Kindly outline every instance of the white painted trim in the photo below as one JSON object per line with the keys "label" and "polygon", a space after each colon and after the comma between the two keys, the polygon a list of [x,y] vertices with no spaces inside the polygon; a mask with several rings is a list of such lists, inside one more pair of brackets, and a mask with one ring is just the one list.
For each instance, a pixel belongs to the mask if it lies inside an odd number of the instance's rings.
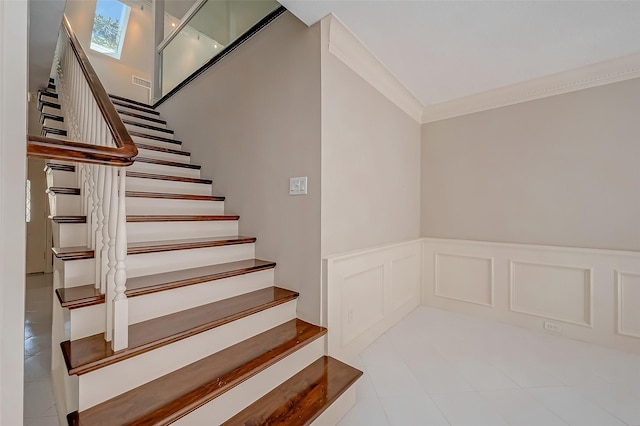
{"label": "white painted trim", "polygon": [[411,93],[382,63],[335,15],[331,14],[324,19],[329,19],[329,51],[343,62],[357,74],[366,81],[417,122],[421,123],[423,106]]}
{"label": "white painted trim", "polygon": [[[437,297],[442,297],[492,308],[494,305],[495,296],[494,273],[494,257],[489,257],[477,256],[461,255],[449,253],[445,253],[436,251],[434,254],[434,265],[435,263],[434,273],[435,293]],[[439,264],[440,264],[439,260],[442,256],[463,258],[488,261],[490,265],[490,303],[484,303],[474,300],[465,298],[461,298],[443,294],[439,291],[440,289],[439,270],[440,272]]]}
{"label": "white painted trim", "polygon": [[422,124],[515,104],[576,91],[640,77],[640,52],[628,55],[600,62],[574,69],[549,75],[453,100],[424,107],[422,113]]}
{"label": "white painted trim", "polygon": [[0,425],[21,425],[23,421],[24,312],[26,235],[25,212],[26,150],[27,113],[28,15],[27,0],[0,1],[0,228],[0,419]]}
{"label": "white painted trim", "polygon": [[625,331],[622,326],[623,316],[624,312],[623,311],[624,287],[623,277],[626,275],[640,276],[640,273],[636,273],[617,270],[615,270],[616,306],[616,332],[621,335],[632,337],[640,339],[640,333],[636,333],[629,331]]}
{"label": "white painted trim", "polygon": [[[525,261],[515,260],[509,260],[509,310],[513,312],[540,317],[568,323],[593,329],[593,268],[570,265]],[[587,282],[588,290],[585,294],[589,297],[588,318],[585,322],[579,322],[557,316],[550,313],[538,312],[516,307],[514,298],[516,281],[515,266],[519,264],[522,265],[543,266],[562,269],[569,269],[583,271],[587,274]]]}
{"label": "white painted trim", "polygon": [[[326,322],[328,329],[327,347],[329,355],[342,360],[349,360],[374,341],[387,330],[420,304],[422,281],[421,240],[415,240],[406,242],[393,244],[341,254],[323,257],[323,269],[325,277],[322,294],[327,307]],[[415,258],[415,264],[411,265],[399,277],[394,274],[393,264],[400,261]],[[398,291],[410,295],[405,299],[393,300]],[[367,298],[362,297],[362,292],[366,290]],[[368,272],[369,276],[363,277]]]}
{"label": "white painted trim", "polygon": [[[636,317],[630,297],[635,297],[635,286],[633,295],[625,295],[623,288],[623,276],[634,278],[633,286],[640,275],[640,252],[474,241],[433,238],[423,238],[422,252],[423,256],[423,304],[455,312],[503,322],[544,333],[544,321],[562,321],[560,334],[565,337],[640,354],[640,334],[635,326]],[[495,300],[493,307],[482,306],[439,296],[436,290],[435,253],[447,253],[461,256],[494,258]],[[472,282],[486,282],[485,275],[476,277],[481,271],[468,270],[464,277]],[[514,277],[514,265],[531,265],[544,267],[541,271],[525,268]],[[514,291],[522,277],[526,291],[516,298]],[[624,305],[632,327],[625,329],[622,321],[625,317]],[[466,291],[472,296],[477,287],[467,287]],[[565,269],[579,271],[579,275],[568,273]],[[454,295],[461,299],[467,298],[464,293]]]}

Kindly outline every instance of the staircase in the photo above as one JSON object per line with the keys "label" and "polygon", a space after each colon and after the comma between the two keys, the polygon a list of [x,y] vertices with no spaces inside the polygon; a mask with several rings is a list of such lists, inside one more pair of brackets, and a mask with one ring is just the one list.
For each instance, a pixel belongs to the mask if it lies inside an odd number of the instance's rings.
{"label": "staircase", "polygon": [[[126,291],[128,302],[128,346],[116,352],[105,338],[106,296],[96,288],[94,251],[87,247],[87,217],[82,215],[82,189],[78,186],[77,165],[71,162],[49,162],[46,169],[54,242],[54,283],[53,378],[59,407],[65,406],[69,425],[267,425],[334,425],[355,401],[355,381],[363,373],[326,355],[326,329],[295,318],[297,293],[274,284],[275,262],[255,258],[256,238],[238,235],[239,216],[224,214],[224,197],[212,195],[212,180],[201,178],[200,165],[195,165],[157,111],[138,102],[111,95],[111,100],[140,152],[134,164],[127,168],[126,187],[127,274]],[[49,88],[38,94],[44,136],[65,140],[67,131],[53,80]]]}

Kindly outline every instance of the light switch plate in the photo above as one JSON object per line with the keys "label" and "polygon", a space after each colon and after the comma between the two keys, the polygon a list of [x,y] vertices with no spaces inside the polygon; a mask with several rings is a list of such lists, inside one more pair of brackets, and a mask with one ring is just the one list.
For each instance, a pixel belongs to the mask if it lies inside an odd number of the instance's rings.
{"label": "light switch plate", "polygon": [[289,195],[303,195],[307,194],[307,177],[293,177],[295,178],[290,178]]}

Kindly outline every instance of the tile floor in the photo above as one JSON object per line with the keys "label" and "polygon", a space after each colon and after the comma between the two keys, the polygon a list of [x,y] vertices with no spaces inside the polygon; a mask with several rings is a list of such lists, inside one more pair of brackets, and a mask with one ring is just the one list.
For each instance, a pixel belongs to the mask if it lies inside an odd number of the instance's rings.
{"label": "tile floor", "polygon": [[583,426],[607,426],[640,425],[640,356],[574,341],[541,332],[537,333],[502,324],[421,306],[361,353],[352,363],[365,373],[357,385],[357,403],[338,426],[411,425],[497,426],[501,425],[534,426],[570,425]]}
{"label": "tile floor", "polygon": [[25,328],[25,358],[24,375],[25,380],[24,395],[24,426],[58,426],[58,418],[51,385],[51,340],[52,290],[52,274],[35,274],[27,276],[26,283]]}
{"label": "tile floor", "polygon": [[[358,402],[338,426],[416,425],[433,426],[445,425],[492,426],[506,425],[531,426],[575,425],[580,426],[640,426],[640,357],[543,333],[537,333],[502,324],[421,306],[360,354],[352,363],[366,373],[357,384]],[[51,275],[28,275],[25,329],[25,426],[58,426],[56,409],[51,389],[50,374],[50,329],[52,298]]]}

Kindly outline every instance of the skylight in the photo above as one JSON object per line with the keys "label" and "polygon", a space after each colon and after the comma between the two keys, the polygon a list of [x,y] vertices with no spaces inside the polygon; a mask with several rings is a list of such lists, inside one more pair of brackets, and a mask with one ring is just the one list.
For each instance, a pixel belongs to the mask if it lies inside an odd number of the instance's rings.
{"label": "skylight", "polygon": [[120,59],[123,44],[127,27],[130,11],[130,7],[123,4],[116,0],[97,0],[90,48],[93,50],[115,58]]}

